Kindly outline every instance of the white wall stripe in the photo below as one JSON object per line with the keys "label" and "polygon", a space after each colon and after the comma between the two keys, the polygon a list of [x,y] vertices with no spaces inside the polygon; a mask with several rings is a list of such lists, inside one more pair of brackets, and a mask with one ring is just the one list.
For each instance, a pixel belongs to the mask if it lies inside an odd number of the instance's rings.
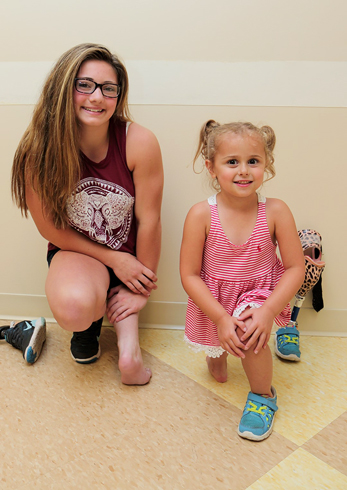
{"label": "white wall stripe", "polygon": [[[235,63],[168,61],[128,61],[126,64],[130,79],[130,103],[144,105],[219,105],[242,106],[287,106],[310,107],[347,107],[347,62],[245,62]],[[1,82],[0,105],[15,104],[20,105],[35,104],[44,81],[53,64],[52,62],[0,62],[0,78]]]}

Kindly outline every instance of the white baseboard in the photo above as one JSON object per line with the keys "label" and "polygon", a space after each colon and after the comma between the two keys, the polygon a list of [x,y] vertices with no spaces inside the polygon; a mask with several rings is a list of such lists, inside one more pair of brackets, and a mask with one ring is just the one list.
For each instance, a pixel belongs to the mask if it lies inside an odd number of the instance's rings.
{"label": "white baseboard", "polygon": [[[330,309],[326,308],[317,313],[311,308],[302,307],[299,313],[298,320],[299,331],[304,335],[335,336],[347,337],[347,310]],[[48,322],[55,322],[53,315],[49,307],[46,297],[42,295],[6,294],[2,293],[0,296],[0,320],[16,320],[29,319],[41,316],[45,317]],[[148,303],[144,309],[140,314],[140,327],[145,328],[170,329],[183,329],[185,321],[186,303],[182,302],[168,302],[154,301]],[[104,325],[110,325],[105,317]]]}

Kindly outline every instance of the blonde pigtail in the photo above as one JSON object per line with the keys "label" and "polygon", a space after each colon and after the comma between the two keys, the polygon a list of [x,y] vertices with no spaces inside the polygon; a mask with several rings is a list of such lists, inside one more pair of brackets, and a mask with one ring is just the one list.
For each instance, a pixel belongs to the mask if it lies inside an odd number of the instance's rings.
{"label": "blonde pigtail", "polygon": [[214,147],[214,138],[211,139],[211,133],[221,125],[219,123],[211,119],[204,123],[200,130],[198,148],[195,155],[193,162],[193,168],[195,172],[195,164],[198,159],[201,155],[204,161],[211,158],[211,151]]}
{"label": "blonde pigtail", "polygon": [[264,125],[259,130],[263,138],[264,142],[267,159],[266,171],[269,177],[265,180],[270,180],[275,176],[274,159],[273,151],[275,147],[276,141],[276,136],[274,130],[270,126]]}

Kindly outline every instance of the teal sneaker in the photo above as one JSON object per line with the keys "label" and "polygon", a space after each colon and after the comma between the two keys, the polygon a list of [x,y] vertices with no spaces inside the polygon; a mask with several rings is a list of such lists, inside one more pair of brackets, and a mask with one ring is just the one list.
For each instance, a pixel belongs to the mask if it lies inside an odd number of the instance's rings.
{"label": "teal sneaker", "polygon": [[283,327],[277,330],[275,338],[275,351],[278,357],[286,360],[293,361],[300,361],[301,354],[299,346],[299,337],[300,333],[296,327],[294,322],[290,322],[287,327]]}
{"label": "teal sneaker", "polygon": [[278,409],[277,404],[277,395],[276,390],[272,387],[273,398],[269,398],[249,392],[244,410],[238,429],[238,435],[244,438],[255,441],[260,441],[270,436],[273,429],[274,418],[275,414]]}

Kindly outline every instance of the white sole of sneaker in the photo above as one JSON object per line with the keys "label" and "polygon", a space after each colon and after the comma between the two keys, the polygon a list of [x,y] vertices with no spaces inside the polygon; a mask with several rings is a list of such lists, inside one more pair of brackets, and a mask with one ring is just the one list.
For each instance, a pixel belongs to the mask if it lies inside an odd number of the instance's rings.
{"label": "white sole of sneaker", "polygon": [[24,358],[27,363],[32,364],[39,358],[43,345],[46,339],[46,320],[42,317],[41,317],[35,321],[35,328],[34,333],[31,338],[30,342],[26,349],[24,354]]}
{"label": "white sole of sneaker", "polygon": [[290,361],[294,361],[297,362],[301,361],[301,358],[294,354],[286,355],[284,355],[280,352],[279,351],[277,347],[276,338],[275,340],[275,351],[276,355],[282,359]]}
{"label": "white sole of sneaker", "polygon": [[239,430],[237,431],[239,436],[246,439],[254,441],[261,441],[269,437],[271,434],[273,430],[273,422],[272,424],[268,431],[264,434],[260,436],[258,436],[248,431],[240,432]]}
{"label": "white sole of sneaker", "polygon": [[97,354],[89,358],[85,359],[81,359],[74,357],[71,351],[70,349],[70,353],[74,361],[80,364],[90,364],[95,362],[99,359],[101,354],[101,349],[99,344],[99,348]]}

